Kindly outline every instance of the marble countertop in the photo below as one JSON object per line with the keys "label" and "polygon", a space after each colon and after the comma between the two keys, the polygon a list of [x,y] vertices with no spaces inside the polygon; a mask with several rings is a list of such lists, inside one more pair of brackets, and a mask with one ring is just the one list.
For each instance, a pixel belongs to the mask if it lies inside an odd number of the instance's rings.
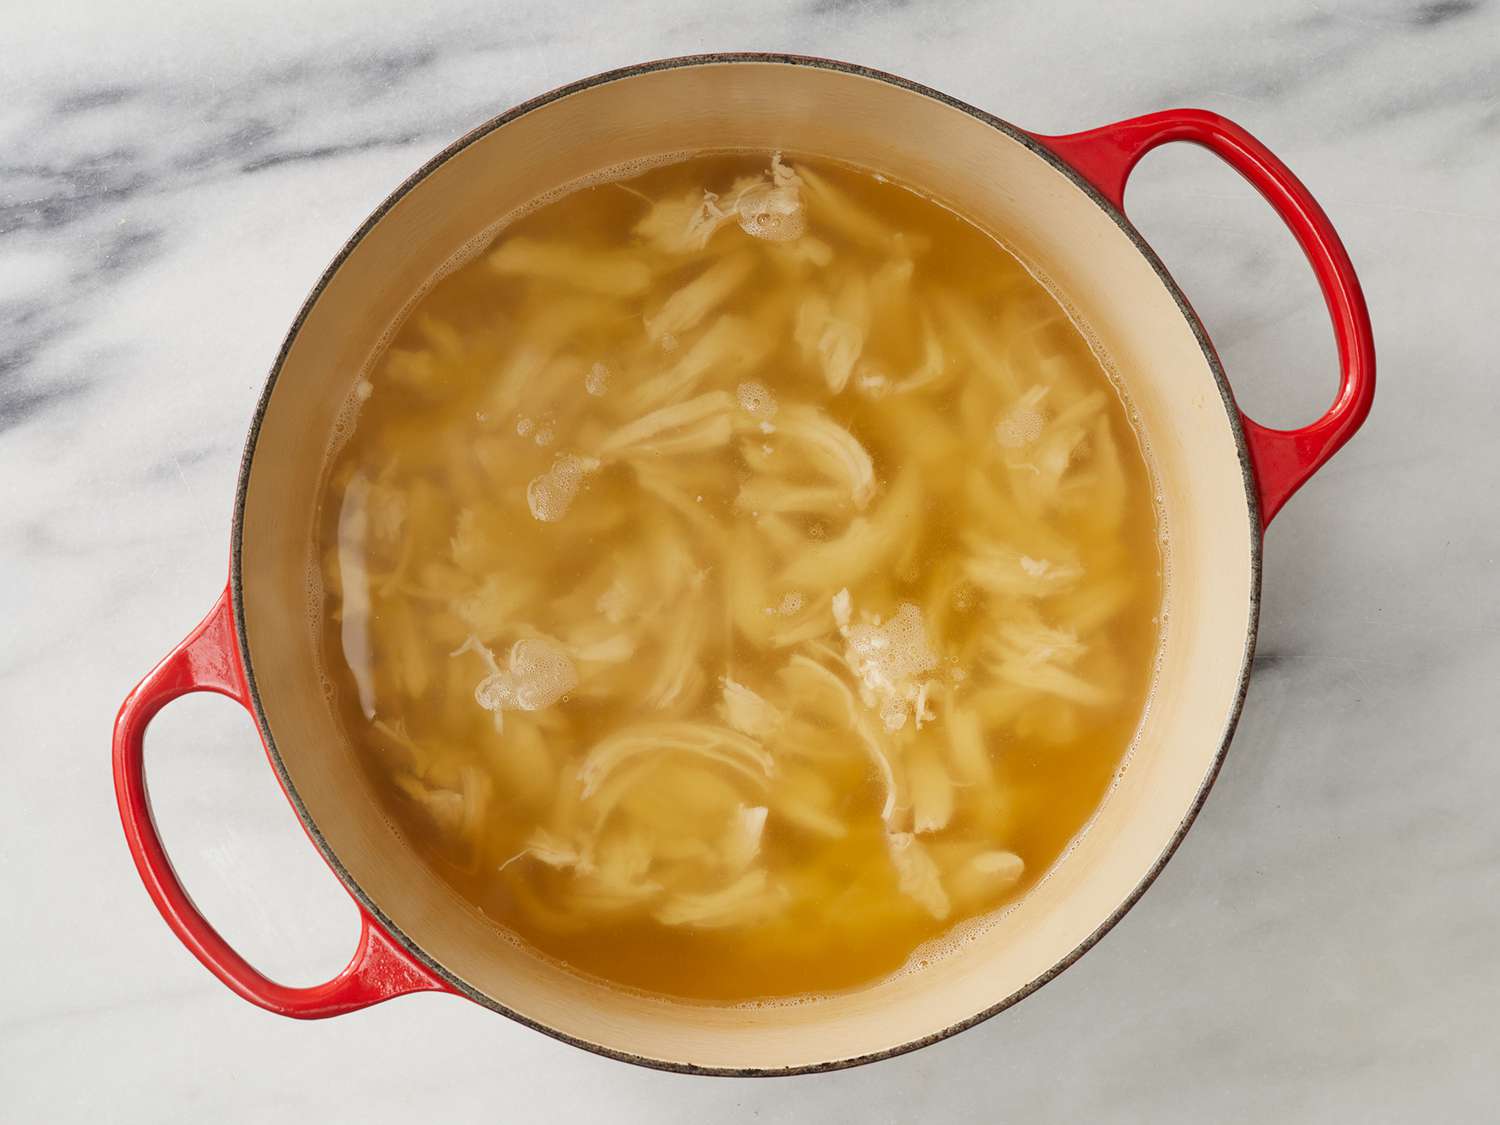
{"label": "marble countertop", "polygon": [[[568,6],[538,3],[231,2],[60,0],[9,9],[0,40],[0,710],[0,880],[7,920],[0,928],[0,1118],[17,1122],[506,1121],[1383,1121],[1492,1119],[1499,1096],[1500,746],[1491,709],[1500,673],[1500,379],[1492,337],[1500,306],[1500,4],[1470,0],[1154,4],[790,2]],[[1064,132],[1171,105],[1200,105],[1234,116],[1278,151],[1326,205],[1360,270],[1377,332],[1382,388],[1366,430],[1280,515],[1268,536],[1260,656],[1240,731],[1207,807],[1166,873],[1108,938],[1061,978],[1001,1017],[937,1046],[868,1068],[817,1077],[746,1082],[655,1074],[584,1054],[456,999],[422,995],[321,1024],[286,1022],[233,998],[170,936],[142,890],[121,839],[106,760],[110,723],[124,692],[205,612],[223,581],[231,499],[241,444],[266,369],[305,292],[348,233],[411,170],[458,134],[523,98],[583,75],[646,58],[716,49],[775,49],[842,57],[911,76],[1038,131]],[[243,713],[225,700],[195,696],[164,711],[150,737],[151,790],[169,850],[201,907],[254,962],[287,983],[313,983],[341,966],[353,942],[355,911],[301,834]],[[1310,420],[1333,394],[1334,351],[1313,279],[1290,238],[1248,188],[1208,155],[1180,146],[1151,155],[1133,180],[1128,207],[1203,314],[1245,408],[1269,425]]]}

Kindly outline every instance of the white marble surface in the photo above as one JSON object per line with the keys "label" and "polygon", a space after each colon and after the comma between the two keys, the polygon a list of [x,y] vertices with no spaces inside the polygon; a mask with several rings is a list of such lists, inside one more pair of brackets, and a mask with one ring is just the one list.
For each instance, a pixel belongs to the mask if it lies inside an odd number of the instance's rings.
{"label": "white marble surface", "polygon": [[[1500,3],[1424,3],[839,3],[576,5],[501,3],[54,1],[6,7],[0,44],[0,773],[0,1119],[17,1122],[506,1121],[1321,1121],[1493,1120],[1499,1098],[1500,752],[1492,711],[1500,668],[1499,382],[1493,336],[1500,309]],[[1233,115],[1277,149],[1328,207],[1361,271],[1378,334],[1382,386],[1368,427],[1280,516],[1268,537],[1261,657],[1239,735],[1207,809],[1163,877],[1112,935],[1063,977],[1000,1018],[936,1047],[852,1073],[754,1082],[687,1078],[630,1068],[561,1045],[457,999],[418,996],[323,1024],[285,1022],[232,998],[170,937],[138,883],[120,836],[106,761],[109,726],[122,694],[207,608],[223,580],[231,496],[241,442],[264,373],[304,293],[345,236],[408,172],[458,133],[531,94],[594,71],[654,56],[751,47],[853,58],[930,83],[1034,129],[1061,132],[1179,103]],[[152,729],[149,771],[168,846],[203,908],[258,965],[296,984],[337,969],[353,941],[354,913],[279,797],[248,720],[227,702],[199,697],[173,706]],[[1334,353],[1312,279],[1288,237],[1249,191],[1205,154],[1177,149],[1147,158],[1128,204],[1204,315],[1244,404],[1270,424],[1310,419],[1332,394]]]}

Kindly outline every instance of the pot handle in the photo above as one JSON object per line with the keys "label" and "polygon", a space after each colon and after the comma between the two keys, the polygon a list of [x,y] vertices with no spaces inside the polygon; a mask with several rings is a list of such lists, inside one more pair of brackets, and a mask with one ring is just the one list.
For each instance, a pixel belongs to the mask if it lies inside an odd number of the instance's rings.
{"label": "pot handle", "polygon": [[1292,431],[1264,427],[1240,412],[1259,493],[1262,527],[1266,527],[1290,496],[1354,434],[1368,414],[1374,394],[1375,358],[1372,333],[1365,301],[1349,256],[1324,210],[1283,162],[1241,126],[1213,112],[1176,108],[1069,135],[1035,137],[1089,181],[1107,201],[1123,212],[1124,189],[1132,169],[1147,152],[1170,141],[1197,143],[1221,158],[1255,187],[1293,233],[1317,276],[1331,316],[1340,362],[1340,388],[1333,404],[1319,420]]}
{"label": "pot handle", "polygon": [[229,589],[225,590],[204,620],[128,694],[117,717],[113,737],[113,766],[116,794],[128,846],[148,892],[172,931],[203,965],[241,997],[277,1014],[306,1019],[336,1016],[414,991],[451,991],[445,983],[409,956],[361,906],[361,933],[355,953],[346,967],[328,983],[304,988],[286,987],[265,977],[234,951],[198,910],[182,886],[164,850],[151,814],[143,769],[143,738],[151,719],[170,701],[192,692],[207,691],[225,695],[249,709],[249,692],[240,668]]}

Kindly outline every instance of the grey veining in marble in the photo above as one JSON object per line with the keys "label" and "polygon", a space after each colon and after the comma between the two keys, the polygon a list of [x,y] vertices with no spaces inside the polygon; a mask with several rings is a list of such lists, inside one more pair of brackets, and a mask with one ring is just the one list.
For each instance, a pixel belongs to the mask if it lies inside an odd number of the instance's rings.
{"label": "grey veining in marble", "polygon": [[[61,0],[8,7],[0,34],[0,884],[0,1119],[19,1122],[502,1121],[1486,1121],[1499,1105],[1500,749],[1493,711],[1500,672],[1500,381],[1494,337],[1500,310],[1500,3],[1471,0],[1151,4],[795,2],[593,5],[494,2],[404,4]],[[1337,223],[1363,279],[1378,335],[1382,385],[1369,426],[1278,518],[1268,537],[1261,653],[1239,736],[1204,814],[1159,882],[1103,944],[1047,988],[995,1021],[917,1054],[846,1074],[749,1083],[655,1074],[585,1055],[453,998],[415,997],[318,1025],[280,1020],[234,999],[171,938],[141,889],[120,836],[107,765],[108,727],[125,690],[206,611],[222,581],[238,451],[264,373],[306,290],[346,236],[398,181],[457,134],[529,95],[609,66],[714,48],[786,50],[852,59],[914,77],[1039,131],[1064,132],[1179,103],[1235,116],[1302,175]],[[243,715],[223,700],[193,698],[170,707],[151,730],[149,768],[163,832],[185,880],[209,916],[260,966],[294,984],[336,971],[353,943],[354,910],[300,833]],[[1150,156],[1134,178],[1127,205],[1203,314],[1245,407],[1271,425],[1311,419],[1332,395],[1334,352],[1314,282],[1290,239],[1248,189],[1206,154],[1174,148]]]}

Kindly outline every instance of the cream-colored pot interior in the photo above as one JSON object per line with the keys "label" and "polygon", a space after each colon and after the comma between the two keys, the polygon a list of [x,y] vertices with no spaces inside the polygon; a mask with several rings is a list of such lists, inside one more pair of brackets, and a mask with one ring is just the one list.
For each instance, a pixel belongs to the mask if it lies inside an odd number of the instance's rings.
{"label": "cream-colored pot interior", "polygon": [[[849,69],[761,60],[700,62],[639,70],[544,100],[459,147],[396,197],[337,265],[293,334],[254,438],[236,550],[239,620],[267,737],[310,826],[347,882],[422,958],[476,998],[588,1046],[650,1062],[691,1068],[773,1070],[847,1062],[913,1045],[962,1026],[1031,988],[1086,947],[1135,898],[1183,832],[1212,776],[1236,716],[1254,634],[1259,542],[1240,441],[1207,353],[1170,285],[1113,213],[1019,136],[930,94]],[[979,938],[929,968],[864,990],[795,1006],[756,1009],[699,1007],[628,996],[575,978],[509,944],[418,861],[380,811],[321,694],[308,615],[308,548],[324,447],[355,376],[377,340],[422,283],[479,232],[515,206],[591,173],[640,158],[724,146],[817,153],[872,168],[921,188],[999,233],[1052,279],[1111,358],[1137,410],[1159,475],[1170,538],[1170,615],[1159,686],[1136,749],[1091,828],[1041,885]]]}

